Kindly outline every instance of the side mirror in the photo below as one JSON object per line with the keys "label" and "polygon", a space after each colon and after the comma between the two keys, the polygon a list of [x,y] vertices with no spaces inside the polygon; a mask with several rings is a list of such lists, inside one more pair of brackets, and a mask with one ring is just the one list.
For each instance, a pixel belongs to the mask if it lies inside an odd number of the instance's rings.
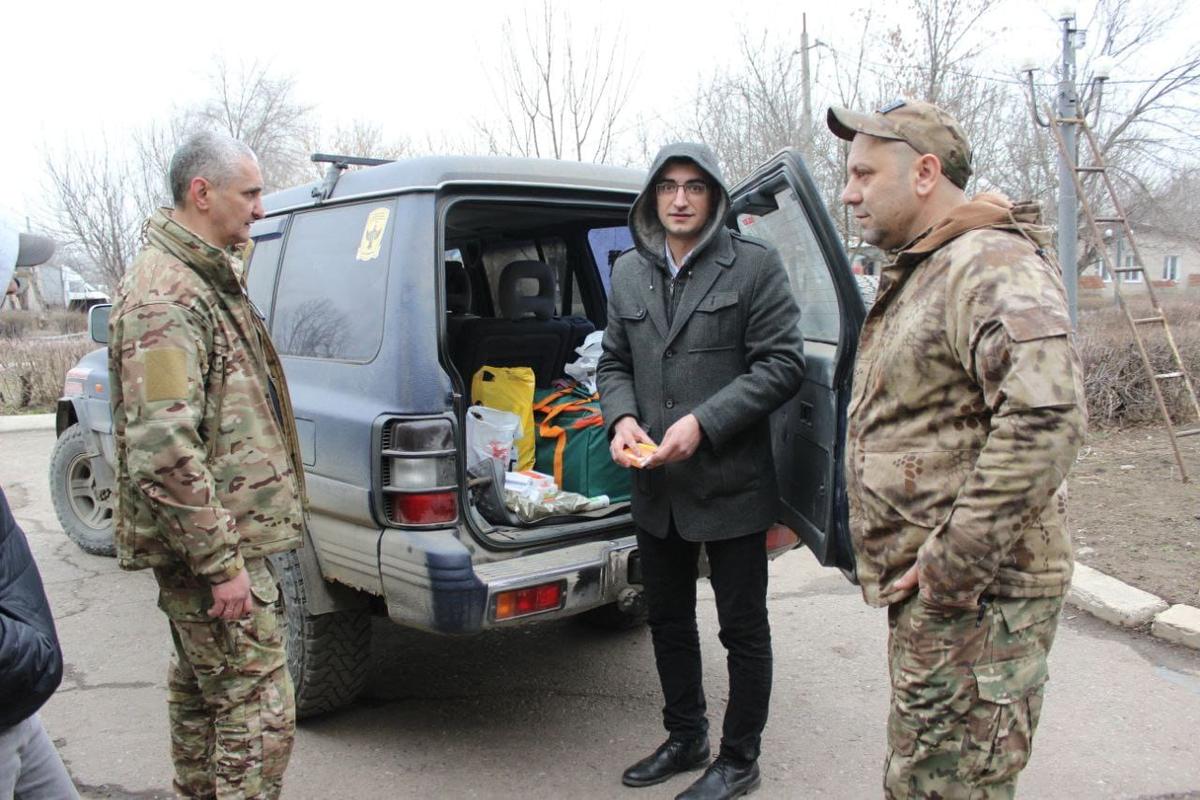
{"label": "side mirror", "polygon": [[107,344],[109,337],[108,327],[112,304],[98,304],[88,310],[88,327],[90,336],[93,341],[100,344]]}

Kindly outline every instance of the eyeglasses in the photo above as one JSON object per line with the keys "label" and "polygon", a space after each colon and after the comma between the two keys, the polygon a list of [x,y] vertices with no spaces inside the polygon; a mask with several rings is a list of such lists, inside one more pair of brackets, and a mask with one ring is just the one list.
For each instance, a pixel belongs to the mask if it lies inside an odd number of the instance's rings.
{"label": "eyeglasses", "polygon": [[701,196],[709,191],[709,186],[706,182],[698,180],[688,181],[681,184],[671,180],[662,180],[655,184],[657,194],[661,196],[675,196],[681,187],[684,189],[687,195],[696,197]]}

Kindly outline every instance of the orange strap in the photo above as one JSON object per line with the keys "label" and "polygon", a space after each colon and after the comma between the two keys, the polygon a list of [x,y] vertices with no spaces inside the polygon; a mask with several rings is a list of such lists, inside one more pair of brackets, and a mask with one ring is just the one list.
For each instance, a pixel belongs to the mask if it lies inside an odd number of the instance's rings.
{"label": "orange strap", "polygon": [[[598,394],[594,394],[584,400],[577,395],[570,401],[556,405],[551,405],[555,400],[573,393],[573,387],[552,393],[533,405],[534,412],[545,412],[545,417],[539,425],[539,433],[543,438],[556,440],[553,461],[553,471],[556,484],[562,489],[563,483],[563,460],[567,438],[565,428],[550,424],[553,419],[563,413],[570,411],[592,411],[588,405],[598,400]],[[580,430],[589,427],[603,426],[602,413],[594,412],[570,424],[571,429]]]}

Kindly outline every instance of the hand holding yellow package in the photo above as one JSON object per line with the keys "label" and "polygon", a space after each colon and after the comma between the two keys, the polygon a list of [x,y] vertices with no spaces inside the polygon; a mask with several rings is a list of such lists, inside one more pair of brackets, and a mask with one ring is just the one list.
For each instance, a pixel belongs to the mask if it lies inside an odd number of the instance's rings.
{"label": "hand holding yellow package", "polygon": [[632,446],[626,446],[623,452],[633,467],[640,469],[644,467],[649,458],[658,448],[655,444],[644,442],[639,442]]}

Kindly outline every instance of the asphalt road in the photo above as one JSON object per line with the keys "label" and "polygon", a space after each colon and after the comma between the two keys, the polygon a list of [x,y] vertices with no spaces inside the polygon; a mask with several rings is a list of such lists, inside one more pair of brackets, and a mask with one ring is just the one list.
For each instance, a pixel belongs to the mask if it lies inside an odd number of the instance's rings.
{"label": "asphalt road", "polygon": [[[529,627],[514,633],[453,640],[401,631],[382,620],[376,623],[372,680],[364,698],[352,708],[301,724],[285,787],[284,798],[670,798],[687,786],[688,777],[637,791],[619,786],[620,770],[660,742],[660,703],[647,632],[600,633],[569,622]],[[113,560],[84,555],[61,533],[51,506],[46,477],[53,432],[0,433],[0,481],[29,537],[54,607],[67,664],[66,678],[41,715],[85,797],[154,798],[171,796],[164,681],[170,648],[166,622],[157,610],[151,575],[119,572]],[[1069,609],[1050,660],[1051,681],[1033,760],[1020,781],[1022,798],[1200,798],[1200,653],[1108,626]],[[772,563],[771,609],[776,659],[774,698],[762,756],[763,784],[755,798],[878,798],[887,701],[884,613],[867,608],[839,573],[823,570],[802,550]],[[711,596],[704,584],[700,609],[714,746],[727,686]]]}

